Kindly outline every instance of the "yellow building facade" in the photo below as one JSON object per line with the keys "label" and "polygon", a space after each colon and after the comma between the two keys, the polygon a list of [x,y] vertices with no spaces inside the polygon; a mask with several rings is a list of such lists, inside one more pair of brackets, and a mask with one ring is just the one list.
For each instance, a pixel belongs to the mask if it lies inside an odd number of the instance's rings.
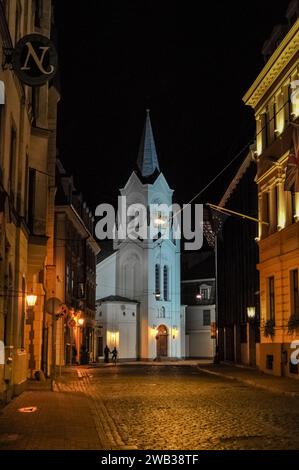
{"label": "yellow building facade", "polygon": [[[51,328],[52,318],[47,315],[45,308],[47,298],[55,296],[54,234],[55,163],[56,159],[56,113],[59,96],[54,86],[47,84],[37,88],[31,88],[22,84],[6,61],[6,55],[15,45],[21,37],[34,32],[50,37],[52,21],[52,7],[51,0],[37,1],[29,0],[0,1],[0,59],[2,66],[0,70],[0,83],[4,98],[0,106],[0,177],[1,191],[0,224],[0,341],[5,350],[4,359],[0,365],[0,400],[6,401],[23,390],[28,377],[33,377],[36,370],[43,369],[43,364],[47,359],[48,354],[43,345],[46,328]],[[29,315],[26,300],[30,292],[37,296],[36,304]],[[51,344],[46,346],[50,350]]]}
{"label": "yellow building facade", "polygon": [[[298,288],[299,258],[299,192],[285,190],[286,169],[289,156],[292,151],[294,132],[298,132],[295,125],[299,123],[299,100],[296,96],[296,90],[299,98],[299,27],[298,12],[294,11],[289,19],[289,24],[274,30],[270,39],[263,48],[267,53],[267,61],[261,72],[243,98],[244,102],[254,110],[256,122],[256,154],[257,168],[256,183],[258,187],[259,221],[259,234],[257,240],[259,247],[260,297],[261,317],[260,369],[271,374],[299,378],[297,365],[290,361],[292,341],[299,339],[299,292]],[[297,8],[297,2],[292,2],[291,7]]]}

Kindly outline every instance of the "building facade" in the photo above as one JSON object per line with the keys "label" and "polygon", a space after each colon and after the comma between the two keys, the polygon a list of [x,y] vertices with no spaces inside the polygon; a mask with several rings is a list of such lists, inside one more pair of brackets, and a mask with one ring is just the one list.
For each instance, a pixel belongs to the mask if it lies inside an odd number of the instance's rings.
{"label": "building facade", "polygon": [[56,345],[56,351],[57,365],[94,362],[98,354],[96,350],[98,331],[95,326],[96,257],[100,249],[93,236],[94,230],[94,219],[91,212],[84,201],[81,194],[76,190],[72,176],[68,175],[59,160],[57,160],[57,176],[56,180],[57,190],[55,201],[55,234],[54,259],[56,270],[56,286],[55,293],[60,304],[65,305],[65,314],[58,319]]}
{"label": "building facade", "polygon": [[213,251],[204,249],[197,253],[187,252],[182,254],[182,279],[181,284],[182,302],[185,307],[185,357],[194,358],[213,359],[216,351],[216,321],[215,262]]}
{"label": "building facade", "polygon": [[[9,65],[8,54],[22,36],[34,32],[50,37],[52,26],[52,4],[50,0],[38,1],[13,0],[0,2],[0,58],[2,65],[0,72],[1,89],[4,100],[0,105],[0,140],[1,228],[0,245],[1,258],[0,265],[0,340],[5,344],[5,357],[4,364],[0,364],[0,399],[8,400],[23,389],[27,378],[33,377],[36,370],[42,369],[43,350],[42,346],[45,320],[44,309],[47,296],[54,290],[53,261],[53,249],[56,137],[56,114],[59,95],[52,82],[37,88],[31,88],[22,84]],[[37,302],[32,311],[27,311],[26,296],[31,293],[36,295]]]}
{"label": "building facade", "polygon": [[227,361],[247,365],[255,366],[259,365],[259,331],[260,319],[259,296],[259,274],[256,266],[258,261],[258,246],[256,240],[258,229],[258,223],[257,190],[255,181],[256,167],[254,149],[251,149],[238,169],[234,177],[228,186],[218,206],[237,212],[253,219],[249,219],[238,216],[227,216],[223,224],[221,232],[217,239],[218,321],[219,357],[220,361]]}
{"label": "building facade", "polygon": [[256,119],[257,145],[256,155],[257,161],[256,183],[258,188],[259,228],[258,238],[259,256],[261,323],[260,368],[265,372],[298,378],[298,366],[291,363],[290,358],[292,340],[299,340],[298,323],[299,314],[298,309],[299,231],[299,197],[298,188],[293,185],[286,185],[286,171],[290,154],[298,155],[298,141],[296,137],[299,114],[299,105],[296,96],[299,81],[299,1],[291,1],[287,13],[287,22],[283,25],[275,28],[270,38],[264,45],[265,66],[244,97],[244,102],[254,110]]}
{"label": "building facade", "polygon": [[[176,240],[172,237],[162,237],[163,224],[167,225],[171,223],[170,214],[161,210],[156,215],[154,207],[160,205],[171,206],[173,190],[169,186],[164,176],[160,171],[150,119],[148,112],[141,141],[137,163],[138,171],[132,173],[124,188],[120,190],[121,195],[125,200],[125,212],[132,204],[140,204],[148,210],[148,220],[156,220],[159,227],[155,237],[151,237],[149,225],[147,228],[147,237],[138,237],[134,240],[127,235],[114,241],[114,253],[110,254],[108,258],[100,261],[97,266],[97,300],[101,301],[108,296],[120,296],[132,301],[138,301],[136,338],[132,337],[132,342],[136,344],[136,358],[151,359],[158,357],[179,357],[184,356],[182,349],[182,335],[181,323],[184,319],[181,312],[180,293],[180,240]],[[123,352],[123,358],[129,355],[129,351],[125,351],[119,343],[119,347]],[[107,343],[109,339],[105,338],[103,342]],[[110,315],[108,309],[106,315]]]}
{"label": "building facade", "polygon": [[116,347],[119,359],[136,359],[138,351],[137,348],[137,326],[138,302],[120,296],[112,295],[103,298],[97,302],[97,327],[100,332],[96,347],[98,361],[104,356],[104,348],[106,344],[111,352]]}

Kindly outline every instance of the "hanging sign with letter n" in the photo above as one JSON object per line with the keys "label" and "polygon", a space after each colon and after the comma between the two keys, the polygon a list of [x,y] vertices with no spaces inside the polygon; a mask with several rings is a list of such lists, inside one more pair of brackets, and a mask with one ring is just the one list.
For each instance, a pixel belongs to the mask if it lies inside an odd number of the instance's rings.
{"label": "hanging sign with letter n", "polygon": [[12,55],[12,68],[20,80],[25,84],[33,87],[43,85],[48,81],[53,78],[57,70],[57,55],[54,44],[46,37],[39,34],[29,34],[20,39],[16,45]]}

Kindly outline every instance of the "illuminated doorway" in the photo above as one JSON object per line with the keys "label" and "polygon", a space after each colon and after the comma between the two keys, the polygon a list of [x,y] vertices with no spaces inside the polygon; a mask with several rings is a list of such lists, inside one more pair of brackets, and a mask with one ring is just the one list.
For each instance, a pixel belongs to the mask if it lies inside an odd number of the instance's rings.
{"label": "illuminated doorway", "polygon": [[168,355],[168,330],[166,326],[161,324],[158,328],[157,337],[156,335],[157,345],[157,357],[167,357]]}

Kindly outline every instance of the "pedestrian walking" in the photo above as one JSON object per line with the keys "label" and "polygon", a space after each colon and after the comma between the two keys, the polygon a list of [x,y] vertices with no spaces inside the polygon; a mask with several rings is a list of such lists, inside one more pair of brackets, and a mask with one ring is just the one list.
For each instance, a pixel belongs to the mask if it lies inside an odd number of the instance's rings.
{"label": "pedestrian walking", "polygon": [[110,350],[107,344],[104,349],[104,359],[105,363],[109,363],[109,356]]}
{"label": "pedestrian walking", "polygon": [[114,349],[112,351],[112,360],[114,363],[115,365],[117,361],[117,359],[118,352],[115,346]]}

